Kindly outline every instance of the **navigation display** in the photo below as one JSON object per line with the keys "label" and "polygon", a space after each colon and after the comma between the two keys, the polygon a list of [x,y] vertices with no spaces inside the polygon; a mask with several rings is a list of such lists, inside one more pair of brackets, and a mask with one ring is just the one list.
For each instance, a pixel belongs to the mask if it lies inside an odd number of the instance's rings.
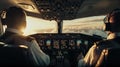
{"label": "navigation display", "polygon": [[80,44],[83,42],[81,40],[77,40],[76,43],[77,43],[76,46],[80,47]]}
{"label": "navigation display", "polygon": [[53,48],[59,49],[59,40],[54,40],[53,43]]}
{"label": "navigation display", "polygon": [[51,46],[51,40],[46,40],[46,46]]}

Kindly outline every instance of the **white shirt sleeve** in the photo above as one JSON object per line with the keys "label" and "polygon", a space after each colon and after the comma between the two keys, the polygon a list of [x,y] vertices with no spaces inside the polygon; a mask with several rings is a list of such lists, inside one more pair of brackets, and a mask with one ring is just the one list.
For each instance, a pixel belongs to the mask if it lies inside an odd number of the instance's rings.
{"label": "white shirt sleeve", "polygon": [[85,57],[84,58],[84,59],[79,60],[78,65],[78,67],[83,67],[95,65],[100,55],[101,51],[102,50],[97,49],[96,45],[94,44],[89,50]]}
{"label": "white shirt sleeve", "polygon": [[41,66],[45,66],[44,67],[49,65],[50,61],[50,60],[49,56],[44,53],[40,48],[38,44],[35,40],[33,40],[29,43],[32,44],[30,46],[30,50],[34,60],[37,64],[37,65]]}

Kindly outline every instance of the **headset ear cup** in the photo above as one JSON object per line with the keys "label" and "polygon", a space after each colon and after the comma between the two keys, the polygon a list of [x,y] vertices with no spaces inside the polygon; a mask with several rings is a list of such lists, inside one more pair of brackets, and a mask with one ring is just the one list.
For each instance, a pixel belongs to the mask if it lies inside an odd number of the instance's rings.
{"label": "headset ear cup", "polygon": [[110,31],[111,29],[110,23],[105,23],[105,29],[103,30],[107,31]]}
{"label": "headset ear cup", "polygon": [[104,31],[110,31],[111,29],[110,22],[109,24],[110,16],[111,16],[110,13],[104,18],[105,27],[104,25]]}
{"label": "headset ear cup", "polygon": [[0,18],[3,25],[7,24],[6,23],[6,10],[3,10],[0,15]]}

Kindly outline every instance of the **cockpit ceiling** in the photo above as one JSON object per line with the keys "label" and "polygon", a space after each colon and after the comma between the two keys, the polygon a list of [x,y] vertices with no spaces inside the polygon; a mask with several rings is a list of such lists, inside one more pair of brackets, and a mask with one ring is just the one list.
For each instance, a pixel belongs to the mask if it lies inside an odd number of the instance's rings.
{"label": "cockpit ceiling", "polygon": [[29,12],[38,13],[39,13],[39,12],[35,4],[33,4],[35,3],[31,1],[33,0],[13,0],[13,2],[17,5],[21,7],[25,10]]}
{"label": "cockpit ceiling", "polygon": [[119,8],[120,4],[120,0],[0,0],[0,9],[4,7],[13,6],[11,5],[16,5],[21,7],[26,10],[28,15],[37,17],[49,20],[57,20],[55,19],[69,20],[77,18],[92,16],[102,15],[106,14],[112,10],[116,8]]}
{"label": "cockpit ceiling", "polygon": [[79,9],[83,1],[84,0],[5,0],[5,2],[9,1],[9,5],[11,2],[13,6],[13,4],[19,6],[20,6],[27,11],[28,11],[28,15],[31,15],[45,19],[51,20],[58,19],[65,19],[72,18],[72,19],[76,16],[77,12]]}
{"label": "cockpit ceiling", "polygon": [[39,13],[38,9],[37,8],[34,3],[34,2],[31,1],[33,0],[0,0],[0,9],[5,9],[11,6],[19,6],[23,8],[25,10],[32,13]]}

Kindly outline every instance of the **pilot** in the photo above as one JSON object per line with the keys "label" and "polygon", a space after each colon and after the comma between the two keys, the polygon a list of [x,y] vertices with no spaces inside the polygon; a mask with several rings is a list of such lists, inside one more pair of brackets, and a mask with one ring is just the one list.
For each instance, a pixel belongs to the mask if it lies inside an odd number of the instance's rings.
{"label": "pilot", "polygon": [[24,37],[23,32],[22,30],[26,28],[26,15],[25,11],[21,8],[16,6],[11,6],[13,7],[9,7],[6,11],[6,17],[2,23],[7,25],[7,28],[5,32],[1,38],[1,41],[5,42],[4,43],[16,45],[22,45],[20,44],[24,45],[23,44],[28,46],[29,50],[31,54],[30,57],[32,57],[34,62],[35,62],[37,66],[45,67],[49,65],[50,61],[50,60],[49,56],[44,53],[40,48],[38,44],[35,39],[29,36],[25,36]]}
{"label": "pilot", "polygon": [[78,65],[78,67],[84,67],[88,66],[86,67],[95,66],[100,56],[103,49],[108,48],[112,48],[120,46],[120,45],[117,44],[120,44],[120,9],[115,9],[107,15],[104,20],[105,23],[104,30],[108,32],[108,36],[106,40],[104,40],[94,43],[94,45],[90,48],[88,52],[84,58],[79,60]]}

